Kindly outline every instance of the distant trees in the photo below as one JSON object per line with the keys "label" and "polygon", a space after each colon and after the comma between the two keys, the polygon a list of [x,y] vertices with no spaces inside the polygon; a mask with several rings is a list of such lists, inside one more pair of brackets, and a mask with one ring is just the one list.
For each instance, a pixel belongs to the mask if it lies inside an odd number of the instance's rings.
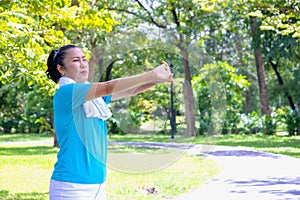
{"label": "distant trees", "polygon": [[[23,1],[0,1],[0,36],[1,40],[0,47],[0,106],[0,127],[3,132],[52,132],[53,129],[52,124],[52,97],[56,88],[55,84],[48,79],[45,74],[47,57],[52,49],[57,48],[65,44],[71,43],[78,40],[81,34],[92,30],[96,33],[107,32],[111,31],[115,21],[108,11],[98,9],[91,2],[66,0],[54,1],[47,0],[37,1],[21,0]],[[80,38],[78,45],[84,48],[89,47],[85,42],[85,38]]]}
{"label": "distant trees", "polygon": [[[0,1],[0,30],[1,34],[0,55],[0,126],[3,132],[9,132],[13,129],[19,132],[40,132],[51,131],[52,109],[52,97],[57,87],[47,79],[45,75],[47,54],[53,49],[68,43],[75,43],[83,49],[90,60],[90,81],[107,80],[148,70],[162,60],[168,59],[175,63],[177,72],[181,73],[182,87],[179,92],[184,96],[184,110],[188,136],[194,136],[198,133],[205,133],[205,126],[210,123],[211,118],[203,119],[204,108],[211,108],[213,102],[209,97],[204,78],[200,80],[201,74],[208,70],[208,66],[215,66],[214,70],[222,77],[227,105],[223,133],[240,131],[238,122],[248,118],[249,127],[269,133],[281,127],[290,129],[293,135],[299,124],[299,114],[297,108],[299,104],[300,48],[300,28],[299,1],[270,0],[261,2],[248,0],[175,1],[171,0],[131,1],[74,1],[68,0],[52,1],[48,0],[38,1],[24,1],[19,2],[7,1]],[[150,105],[159,104],[167,110],[169,106],[167,88],[160,88],[165,94],[155,93],[157,99],[153,100],[148,94],[140,94],[141,103],[132,97],[131,103],[136,105],[128,108],[133,117],[146,112]],[[227,72],[232,74],[226,78],[236,77],[234,83],[225,78]],[[252,119],[258,123],[250,123]]]}

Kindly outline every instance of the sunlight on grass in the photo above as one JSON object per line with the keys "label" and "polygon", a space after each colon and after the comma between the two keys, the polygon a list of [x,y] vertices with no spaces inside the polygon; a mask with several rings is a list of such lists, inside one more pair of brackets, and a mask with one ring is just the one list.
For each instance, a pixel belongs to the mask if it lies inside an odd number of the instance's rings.
{"label": "sunlight on grass", "polygon": [[[215,163],[210,160],[192,156],[186,156],[180,159],[171,166],[164,169],[149,173],[132,174],[119,172],[114,170],[109,170],[107,185],[108,185],[107,189],[110,199],[114,200],[125,199],[151,200],[166,199],[175,196],[179,194],[183,194],[198,187],[208,181],[215,174],[221,170]],[[149,189],[155,189],[153,193],[149,192]]]}
{"label": "sunlight on grass", "polygon": [[[210,160],[195,156],[184,155],[175,162],[171,163],[169,167],[149,173],[138,173],[134,174],[121,172],[108,167],[108,179],[106,185],[108,197],[113,200],[127,199],[138,200],[143,199],[147,200],[160,199],[160,200],[179,195],[196,188],[203,184],[220,171],[219,166],[214,162]],[[2,139],[0,143],[0,200],[9,200],[16,199],[20,200],[31,199],[48,200],[49,183],[53,168],[56,161],[56,154],[59,148],[53,148],[50,140],[48,145],[36,143],[29,143],[27,142],[23,144],[19,142],[15,143],[11,142],[7,143]],[[168,154],[174,152],[167,149],[161,150],[146,148],[134,149],[127,147],[121,147],[125,152],[133,155],[142,154],[147,154],[147,159],[138,161],[144,164],[158,161],[150,156],[155,151],[160,151],[161,155]],[[19,135],[13,137],[15,141],[22,141]],[[124,154],[119,152],[119,155]]]}
{"label": "sunlight on grass", "polygon": [[14,133],[12,134],[0,134],[0,142],[5,141],[5,142],[12,141],[10,142],[20,141],[24,141],[41,140],[53,140],[53,135],[51,134],[26,134],[18,133]]}
{"label": "sunlight on grass", "polygon": [[177,134],[175,134],[175,139],[172,140],[170,135],[168,134],[128,134],[124,135],[113,135],[110,137],[109,138],[110,141],[115,141],[124,142],[128,141],[135,142],[155,142],[174,143],[179,143],[177,144],[184,143],[193,143],[193,142],[195,139],[195,137],[189,137],[185,135]]}
{"label": "sunlight on grass", "polygon": [[[221,170],[217,164],[210,160],[199,157],[183,154],[172,162],[168,161],[169,165],[163,167],[149,172],[142,172],[137,170],[146,165],[156,164],[161,160],[166,160],[176,153],[175,150],[144,147],[137,147],[117,145],[109,148],[109,159],[116,155],[115,159],[130,155],[131,159],[123,160],[119,159],[119,166],[125,166],[136,167],[136,173],[126,173],[119,170],[115,170],[113,166],[108,166],[108,173],[106,187],[107,193],[111,200],[129,199],[136,200],[164,200],[187,192],[198,187],[203,184]],[[7,200],[17,199],[20,200],[31,199],[48,200],[48,195],[49,181],[56,158],[57,148],[52,148],[52,142],[53,138],[49,136],[44,137],[37,134],[10,134],[4,135],[0,134],[0,199]],[[217,145],[248,147],[258,150],[288,155],[300,158],[300,136],[270,136],[261,134],[251,135],[235,134],[237,135],[219,135],[211,140]],[[169,135],[132,135],[114,135],[110,140],[121,141],[160,142],[169,142]],[[207,144],[208,139],[204,136],[197,136],[193,142],[195,144]],[[32,140],[47,140],[48,144],[33,142],[27,142],[23,143],[18,141],[29,141]],[[17,141],[7,143],[2,141]]]}
{"label": "sunlight on grass", "polygon": [[[282,154],[295,157],[300,158],[300,136],[289,136],[275,135],[253,134],[246,135],[244,134],[233,134],[229,135],[219,135],[215,136],[215,144],[218,145],[230,146],[241,147],[249,147],[261,151],[265,151],[273,153]],[[201,136],[197,136],[194,143],[201,144],[205,144],[205,137]]]}
{"label": "sunlight on grass", "polygon": [[44,145],[37,146],[28,144],[24,145],[19,144],[16,146],[11,143],[5,144],[0,143],[0,156],[1,154],[0,164],[1,168],[0,169],[0,199],[48,199],[49,182],[53,167],[56,160],[56,155],[57,149]]}
{"label": "sunlight on grass", "polygon": [[156,154],[146,153],[109,153],[108,160],[108,166],[113,169],[119,171],[133,173],[137,173],[150,172],[162,169],[167,167],[175,162],[183,156],[183,152],[171,151],[169,152],[164,152],[166,153],[160,152],[159,154],[155,153]]}

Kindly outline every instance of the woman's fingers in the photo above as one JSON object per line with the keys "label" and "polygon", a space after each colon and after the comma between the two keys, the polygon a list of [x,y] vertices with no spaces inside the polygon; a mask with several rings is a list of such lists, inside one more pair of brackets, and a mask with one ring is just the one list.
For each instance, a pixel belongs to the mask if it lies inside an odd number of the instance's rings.
{"label": "woman's fingers", "polygon": [[166,65],[165,66],[165,68],[168,73],[169,75],[170,73],[169,77],[169,81],[175,86],[176,84],[173,78],[173,73],[172,73],[170,68],[167,62],[166,61],[162,61],[162,64]]}
{"label": "woman's fingers", "polygon": [[154,71],[157,77],[157,81],[160,81],[158,80],[165,82],[165,81],[170,82],[174,85],[175,85],[175,82],[173,78],[173,74],[172,74],[169,66],[167,62],[163,61],[162,60],[162,64],[154,69]]}
{"label": "woman's fingers", "polygon": [[172,73],[171,72],[170,68],[167,62],[166,61],[162,61],[162,63],[165,67],[165,69],[168,73]]}

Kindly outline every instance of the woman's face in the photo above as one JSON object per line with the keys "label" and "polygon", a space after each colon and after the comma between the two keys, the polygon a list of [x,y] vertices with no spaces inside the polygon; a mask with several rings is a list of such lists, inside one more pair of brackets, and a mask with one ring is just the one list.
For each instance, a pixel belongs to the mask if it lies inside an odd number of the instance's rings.
{"label": "woman's face", "polygon": [[88,64],[88,63],[85,56],[82,51],[78,48],[71,48],[65,51],[67,56],[63,59],[64,67],[58,65],[58,69],[61,74],[66,77],[68,77],[72,79],[76,82],[78,83],[82,83],[88,80],[89,69]]}

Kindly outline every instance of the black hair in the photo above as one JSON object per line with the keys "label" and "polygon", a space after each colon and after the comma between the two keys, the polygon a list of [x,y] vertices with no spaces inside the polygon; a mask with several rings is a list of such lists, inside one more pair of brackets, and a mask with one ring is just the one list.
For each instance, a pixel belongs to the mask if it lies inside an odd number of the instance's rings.
{"label": "black hair", "polygon": [[51,79],[56,83],[58,83],[59,80],[62,76],[58,70],[57,67],[58,64],[64,67],[64,65],[63,61],[66,55],[66,50],[73,48],[77,48],[77,46],[75,45],[70,44],[60,47],[59,49],[53,50],[51,52],[47,60],[47,64],[48,68],[47,67],[46,73],[47,77]]}

